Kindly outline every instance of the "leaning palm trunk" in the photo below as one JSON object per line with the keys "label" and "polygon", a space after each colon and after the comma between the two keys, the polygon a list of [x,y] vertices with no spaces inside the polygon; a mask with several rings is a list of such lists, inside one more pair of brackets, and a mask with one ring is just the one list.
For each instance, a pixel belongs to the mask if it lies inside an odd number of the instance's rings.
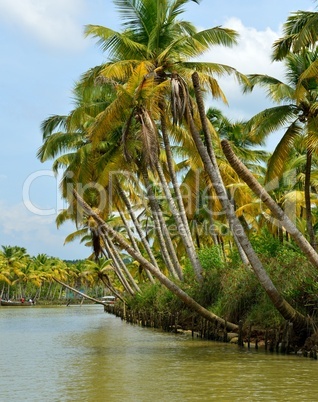
{"label": "leaning palm trunk", "polygon": [[[229,201],[225,186],[224,185],[218,165],[213,146],[210,131],[208,125],[208,121],[206,117],[204,104],[202,96],[200,90],[198,77],[197,73],[193,73],[193,81],[195,89],[196,99],[201,122],[208,155],[214,168],[215,174],[215,179],[213,185],[217,182],[223,194],[224,200],[225,202],[229,203]],[[247,266],[249,265],[249,260],[244,251],[236,234],[231,224],[232,220],[233,219],[229,219],[229,223],[230,229],[233,233],[233,237],[243,264]],[[228,210],[230,211],[233,210],[233,214],[235,215],[233,207]]]}
{"label": "leaning palm trunk", "polygon": [[110,245],[108,240],[103,232],[104,231],[100,231],[100,235],[103,240],[105,251],[106,249],[107,257],[112,260],[114,268],[114,270],[120,282],[124,288],[129,294],[133,296],[135,293],[134,291],[123,274],[121,270],[120,264],[121,258],[116,255],[116,249],[112,248]]}
{"label": "leaning palm trunk", "polygon": [[168,278],[159,270],[155,267],[138,252],[121,236],[98,215],[92,209],[81,197],[74,188],[73,195],[79,204],[88,215],[93,217],[100,229],[101,229],[111,237],[125,250],[142,265],[151,272],[153,276],[157,278],[160,282],[163,285],[179,298],[188,307],[199,314],[202,317],[212,322],[216,322],[225,329],[232,331],[238,331],[238,325],[227,321],[207,310],[193,299],[185,292]]}
{"label": "leaning palm trunk", "polygon": [[225,155],[231,165],[241,179],[245,181],[250,188],[271,211],[275,217],[287,231],[314,266],[318,267],[318,254],[284,212],[270,196],[264,188],[259,183],[244,165],[236,156],[232,150],[229,143],[224,139],[221,144]]}
{"label": "leaning palm trunk", "polygon": [[[117,205],[117,209],[119,213],[127,232],[129,238],[133,247],[134,247],[136,251],[140,251],[137,242],[127,221],[123,213],[119,207]],[[145,270],[148,278],[152,283],[155,283],[153,278],[148,270]]]}
{"label": "leaning palm trunk", "polygon": [[189,236],[191,234],[183,202],[182,196],[176,174],[174,166],[174,160],[169,140],[169,137],[167,133],[166,122],[164,112],[161,115],[161,127],[162,135],[167,161],[167,165],[169,172],[170,177],[173,187],[177,203],[183,223]]}
{"label": "leaning palm trunk", "polygon": [[306,157],[305,179],[304,186],[305,199],[306,211],[306,220],[307,232],[309,236],[309,241],[313,248],[317,251],[316,237],[315,236],[312,219],[311,202],[311,187],[310,183],[311,179],[312,152],[309,148],[308,150],[307,148]]}
{"label": "leaning palm trunk", "polygon": [[[150,246],[144,234],[137,218],[135,214],[128,198],[118,182],[117,180],[117,184],[116,189],[119,195],[123,201],[126,207],[139,236],[140,240],[144,247],[153,265],[154,265],[159,269],[157,262],[154,256]],[[155,282],[151,274],[148,270],[146,270],[148,278],[149,278],[150,282],[155,283]]]}
{"label": "leaning palm trunk", "polygon": [[[52,279],[64,287],[81,296],[86,299],[98,304],[104,305],[106,304],[102,301],[92,297],[82,292],[81,292],[67,284],[54,277]],[[120,300],[124,301],[124,300],[119,294],[115,293],[115,294]]]}
{"label": "leaning palm trunk", "polygon": [[[173,187],[174,193],[179,211],[180,216],[182,220],[187,235],[192,242],[193,242],[188,220],[183,200],[174,166],[175,164],[170,144],[169,137],[167,133],[166,120],[165,114],[162,111],[161,116],[161,127],[162,135],[167,161],[167,165],[170,177]],[[201,265],[197,259],[195,269],[199,272],[199,276],[203,275],[202,274],[202,269]],[[192,245],[193,250],[195,245]]]}
{"label": "leaning palm trunk", "polygon": [[158,161],[156,166],[159,177],[167,200],[172,214],[175,220],[177,226],[178,232],[180,236],[189,259],[193,267],[196,278],[199,283],[203,283],[202,268],[199,260],[191,237],[190,232],[184,224],[179,212],[176,206],[172,196],[167,182],[166,181],[162,167]]}
{"label": "leaning palm trunk", "polygon": [[161,210],[156,198],[150,182],[147,170],[142,166],[142,173],[145,185],[147,190],[147,194],[157,234],[162,254],[168,269],[172,276],[178,279],[183,280],[183,275],[182,270],[177,256],[173,245],[171,239],[170,234],[168,230]]}
{"label": "leaning palm trunk", "polygon": [[127,280],[134,290],[134,292],[141,293],[140,289],[135,280],[128,269],[114,243],[111,238],[107,238],[104,234],[104,238],[108,243],[109,247],[117,261],[122,273],[124,278],[128,278]]}
{"label": "leaning palm trunk", "polygon": [[[309,320],[293,308],[282,296],[278,291],[269,277],[253,248],[238,218],[236,217],[234,209],[228,198],[224,189],[224,185],[220,178],[219,170],[217,165],[212,163],[211,159],[207,150],[194,123],[193,117],[188,109],[187,117],[193,139],[200,155],[206,171],[209,176],[229,222],[230,226],[234,232],[252,267],[255,274],[263,288],[266,292],[275,307],[285,319],[291,321],[294,325],[295,331],[301,332],[309,327]],[[193,73],[192,78],[195,91],[196,99],[199,100],[198,107],[203,107],[202,95],[199,84],[199,79],[197,73]],[[213,149],[209,150],[214,154]],[[203,111],[200,111],[201,117]]]}

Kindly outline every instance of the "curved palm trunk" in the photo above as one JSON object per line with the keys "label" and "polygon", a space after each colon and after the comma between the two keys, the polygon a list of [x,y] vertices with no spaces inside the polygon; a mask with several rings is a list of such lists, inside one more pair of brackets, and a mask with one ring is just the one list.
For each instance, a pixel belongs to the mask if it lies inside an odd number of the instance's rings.
{"label": "curved palm trunk", "polygon": [[195,311],[202,317],[212,322],[218,322],[223,327],[231,331],[238,331],[238,325],[227,321],[209,311],[200,305],[185,292],[168,278],[159,270],[156,268],[139,253],[121,236],[99,216],[94,212],[75,190],[73,190],[74,197],[87,214],[93,217],[99,227],[111,237],[134,258],[147,269],[168,289],[184,302],[186,306]]}
{"label": "curved palm trunk", "polygon": [[187,236],[192,239],[191,233],[186,213],[184,206],[183,200],[174,166],[174,160],[169,140],[169,137],[167,133],[166,122],[164,114],[162,112],[161,117],[161,126],[162,134],[167,162],[167,164],[176,199],[179,211],[184,227],[187,232]]}
{"label": "curved palm trunk", "polygon": [[[142,243],[151,261],[154,266],[159,269],[157,262],[154,256],[150,246],[144,234],[137,218],[135,214],[128,198],[123,190],[117,181],[116,189],[119,195],[123,201],[128,211],[130,216],[139,236]],[[155,282],[151,274],[148,270],[146,270],[149,279],[152,283],[156,283]]]}
{"label": "curved palm trunk", "polygon": [[317,250],[317,247],[315,235],[312,222],[311,201],[311,173],[312,155],[312,151],[308,149],[307,148],[306,157],[305,179],[304,188],[305,197],[306,213],[306,221],[307,231],[309,238],[310,243],[315,250]]}
{"label": "curved palm trunk", "polygon": [[[123,222],[126,229],[127,233],[132,245],[135,249],[135,250],[140,252],[138,245],[126,219],[123,213],[117,205],[117,209]],[[155,282],[151,274],[148,270],[145,270],[147,276],[149,280],[153,283],[155,283]]]}
{"label": "curved palm trunk", "polygon": [[170,235],[163,217],[162,212],[159,206],[154,193],[149,179],[147,170],[145,168],[141,168],[144,181],[146,186],[148,198],[158,237],[162,253],[166,264],[168,269],[173,276],[181,281],[183,279],[183,275],[181,267],[179,262],[173,245],[171,239]]}
{"label": "curved palm trunk", "polygon": [[[223,182],[217,162],[211,138],[210,131],[208,124],[208,120],[206,116],[204,104],[199,85],[199,82],[197,73],[194,73],[192,77],[195,89],[196,99],[204,136],[207,152],[210,158],[212,164],[215,170],[215,178],[218,183],[218,186],[223,189],[223,195],[227,200],[227,202],[230,202],[228,198],[227,192]],[[243,264],[247,266],[249,265],[249,260],[244,251],[241,245],[239,240],[236,235],[231,224],[232,219],[229,219],[229,223],[230,229],[233,233],[233,237]],[[235,215],[233,208],[228,211],[233,210],[233,214]]]}
{"label": "curved palm trunk", "polygon": [[114,266],[115,272],[120,282],[128,293],[133,296],[135,293],[134,291],[123,274],[121,270],[120,264],[121,258],[116,255],[116,249],[110,246],[108,239],[106,237],[102,231],[99,232],[101,232],[101,236],[103,240],[104,246],[107,253],[108,259],[112,259]]}
{"label": "curved palm trunk", "polygon": [[284,212],[270,196],[267,192],[258,182],[250,172],[236,156],[232,150],[229,143],[224,139],[221,144],[225,155],[231,165],[238,175],[251,189],[271,211],[273,215],[287,231],[314,266],[318,267],[318,254],[313,248]]}
{"label": "curved palm trunk", "polygon": [[[195,125],[190,111],[188,109],[188,121],[193,138],[206,170],[209,176],[225,212],[230,225],[234,232],[252,267],[255,274],[263,288],[270,298],[275,307],[286,320],[290,320],[294,325],[295,331],[301,332],[309,327],[309,320],[293,308],[280,294],[267,274],[262,264],[254,250],[240,222],[236,216],[232,205],[229,201],[226,193],[224,190],[224,185],[220,178],[218,166],[214,165]],[[199,111],[201,116],[204,115],[206,119],[202,97],[199,82],[198,73],[193,73],[192,77],[196,98],[199,101],[197,106],[204,109]],[[211,150],[214,155],[213,149]]]}
{"label": "curved palm trunk", "polygon": [[191,263],[195,273],[196,278],[199,283],[203,283],[202,268],[197,255],[195,249],[190,232],[185,226],[178,210],[175,204],[168,185],[165,178],[162,167],[158,161],[156,166],[163,189],[171,211],[174,217],[177,226],[178,232],[180,236],[189,259]]}
{"label": "curved palm trunk", "polygon": [[[52,277],[54,281],[55,281],[64,287],[65,287],[75,293],[78,294],[84,298],[98,304],[104,305],[106,304],[102,301],[92,297],[82,292],[81,292],[67,284],[54,277]],[[124,300],[121,296],[116,293],[116,295],[120,300],[124,301]]]}
{"label": "curved palm trunk", "polygon": [[128,269],[121,256],[116,246],[111,238],[108,238],[107,240],[110,247],[114,255],[117,260],[120,267],[123,273],[125,278],[127,277],[129,282],[133,288],[137,293],[140,293],[141,291],[135,280]]}

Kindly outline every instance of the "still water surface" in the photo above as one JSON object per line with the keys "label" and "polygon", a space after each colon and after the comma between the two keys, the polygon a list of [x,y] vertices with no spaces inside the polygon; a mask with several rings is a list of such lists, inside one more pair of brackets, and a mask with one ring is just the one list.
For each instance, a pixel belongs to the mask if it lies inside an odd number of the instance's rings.
{"label": "still water surface", "polygon": [[260,351],[239,350],[236,346],[194,339],[185,335],[168,334],[127,324],[119,319],[104,312],[102,306],[46,307],[0,307],[0,401],[13,402],[65,402],[115,402],[243,401],[286,401],[291,402],[318,401],[318,361],[292,356],[281,356]]}

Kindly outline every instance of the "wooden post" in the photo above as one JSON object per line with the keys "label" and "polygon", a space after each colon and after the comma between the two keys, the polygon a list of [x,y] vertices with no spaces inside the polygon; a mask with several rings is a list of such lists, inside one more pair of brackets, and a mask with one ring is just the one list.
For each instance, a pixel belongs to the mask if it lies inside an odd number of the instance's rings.
{"label": "wooden post", "polygon": [[227,331],[227,322],[225,319],[225,323],[223,335],[223,342],[226,342],[224,343],[228,342]]}
{"label": "wooden post", "polygon": [[193,339],[194,336],[194,314],[192,317],[192,328],[191,333]]}
{"label": "wooden post", "polygon": [[288,333],[288,329],[289,325],[288,321],[286,321],[283,329],[282,338],[281,347],[280,352],[284,354],[285,352],[286,354],[286,348]]}
{"label": "wooden post", "polygon": [[243,321],[241,320],[239,320],[239,325],[238,340],[238,344],[240,347],[244,346],[243,339]]}
{"label": "wooden post", "polygon": [[293,330],[293,323],[289,322],[288,327],[287,333],[286,348],[286,353],[289,354],[290,352],[290,346],[291,338]]}
{"label": "wooden post", "polygon": [[268,347],[268,330],[266,327],[265,333],[265,337],[264,341],[265,345],[265,351],[267,351]]}
{"label": "wooden post", "polygon": [[250,323],[248,331],[247,344],[248,342],[248,349],[250,349],[251,331],[252,333],[252,323]]}

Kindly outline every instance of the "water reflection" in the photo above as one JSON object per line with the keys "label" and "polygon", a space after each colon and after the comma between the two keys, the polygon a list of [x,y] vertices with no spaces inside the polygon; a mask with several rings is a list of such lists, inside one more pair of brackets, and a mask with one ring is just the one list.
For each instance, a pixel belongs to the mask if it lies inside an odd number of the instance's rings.
{"label": "water reflection", "polygon": [[82,401],[89,402],[198,401],[316,401],[318,389],[316,381],[317,362],[299,357],[267,354],[262,351],[239,350],[236,346],[193,339],[183,335],[167,334],[126,324],[119,319],[103,312],[101,306],[84,306],[80,307],[40,308],[0,308],[0,337],[1,353],[0,400],[14,402],[19,400],[30,401]]}

